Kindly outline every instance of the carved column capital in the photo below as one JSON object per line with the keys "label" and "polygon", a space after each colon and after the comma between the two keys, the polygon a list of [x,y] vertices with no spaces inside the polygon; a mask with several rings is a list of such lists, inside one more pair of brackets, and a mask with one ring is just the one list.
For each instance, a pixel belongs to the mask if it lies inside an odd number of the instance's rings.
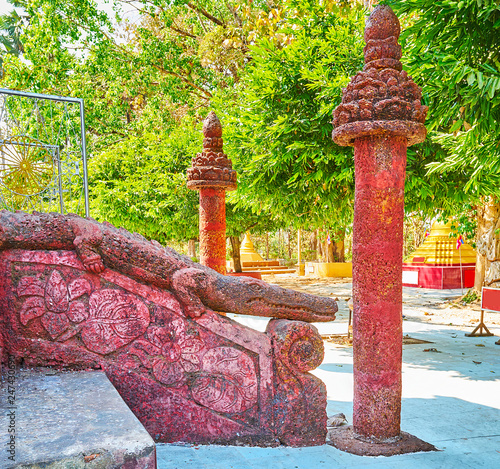
{"label": "carved column capital", "polygon": [[408,146],[424,141],[426,134],[426,130],[423,124],[428,110],[427,106],[421,106],[421,90],[401,67],[401,47],[397,42],[400,32],[400,22],[389,6],[380,5],[375,8],[366,22],[364,37],[366,44],[364,48],[365,64],[363,70],[357,74],[343,91],[342,103],[333,111],[334,130],[332,136],[336,143],[343,146],[353,146],[355,139],[370,136],[399,136],[408,138]]}
{"label": "carved column capital", "polygon": [[208,115],[203,124],[203,152],[196,155],[192,160],[192,167],[187,170],[187,175],[188,179],[187,186],[189,189],[198,190],[202,188],[209,188],[229,190],[235,190],[237,186],[237,175],[236,171],[232,169],[232,162],[223,152],[222,126],[215,113],[212,110]]}

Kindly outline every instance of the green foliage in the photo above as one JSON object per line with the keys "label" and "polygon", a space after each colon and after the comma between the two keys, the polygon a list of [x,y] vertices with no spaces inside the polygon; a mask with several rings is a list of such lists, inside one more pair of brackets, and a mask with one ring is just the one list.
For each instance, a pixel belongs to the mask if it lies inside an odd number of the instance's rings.
{"label": "green foliage", "polygon": [[[189,2],[152,1],[146,0],[131,3],[125,0],[111,0],[117,13],[115,18],[109,17],[94,0],[71,0],[64,2],[53,0],[26,0],[26,10],[30,20],[21,37],[25,50],[22,61],[13,57],[6,61],[2,86],[22,90],[80,97],[86,99],[87,121],[90,148],[100,150],[129,135],[139,136],[153,128],[160,131],[180,122],[188,112],[196,114],[196,110],[207,105],[214,88],[232,85],[234,77],[228,75],[223,63],[217,68],[210,63],[203,65],[204,58],[200,54],[200,43],[210,50],[210,36],[220,28],[219,23],[229,26],[236,21],[224,2],[199,1],[191,8]],[[121,19],[122,9],[136,8],[138,20],[134,23]],[[230,53],[225,59],[232,61],[234,57]],[[211,8],[213,15],[204,9]]]}
{"label": "green foliage", "polygon": [[[24,52],[24,47],[21,41],[21,36],[23,28],[27,25],[28,17],[17,10],[15,9],[6,14],[0,15],[0,68],[6,55],[12,55],[17,57]],[[26,4],[25,0],[10,0],[9,2],[15,7],[21,8]]]}
{"label": "green foliage", "polygon": [[[144,133],[141,137],[132,137],[121,142],[94,157],[89,164],[89,179],[91,202],[91,212],[95,218],[101,221],[105,220],[163,243],[173,240],[186,240],[198,237],[198,192],[186,188],[187,168],[191,166],[191,160],[202,148],[202,135],[200,125],[195,126],[186,120],[181,125],[163,134]],[[275,224],[267,214],[255,214],[243,208],[236,209],[230,201],[226,204],[227,236],[237,236],[250,229],[257,232],[272,228]]]}
{"label": "green foliage", "polygon": [[[451,220],[451,227],[452,231],[449,236],[454,238],[461,234],[473,248],[476,248],[475,237],[477,226],[477,206],[470,203],[465,203],[459,207],[455,207],[454,216]],[[449,217],[445,213],[440,217],[440,221],[447,223],[449,221]]]}
{"label": "green foliage", "polygon": [[[233,2],[218,1],[176,2],[143,0],[130,5],[128,1],[114,0],[116,18],[109,17],[94,0],[71,0],[67,2],[52,0],[27,0],[26,8],[31,20],[22,37],[26,50],[22,60],[14,57],[7,60],[2,85],[7,87],[54,94],[78,96],[85,99],[88,144],[94,156],[90,163],[89,172],[93,215],[159,240],[197,237],[198,232],[197,193],[186,189],[186,171],[191,159],[201,148],[201,133],[188,126],[185,121],[199,122],[204,117],[213,89],[232,87],[248,59],[247,34],[258,37],[265,25],[271,31],[275,22],[268,18],[266,2]],[[270,216],[260,217],[241,208],[236,210],[228,203],[228,234],[239,234],[242,230],[271,224]],[[123,20],[120,15],[122,5],[137,8],[140,17],[136,25]]]}
{"label": "green foliage", "polygon": [[[426,160],[429,180],[437,183],[433,191],[436,198],[453,198],[459,208],[464,199],[473,201],[487,195],[499,193],[500,167],[498,163],[500,156],[500,51],[500,4],[493,0],[394,0],[388,2],[408,25],[401,36],[406,69],[423,88],[423,99],[430,109],[426,126],[430,131],[429,138],[432,143],[433,161]],[[430,149],[415,151],[421,154]],[[441,186],[440,181],[446,181],[446,186]]]}
{"label": "green foliage", "polygon": [[198,234],[198,193],[186,188],[186,169],[190,164],[191,159],[201,147],[202,133],[186,122],[170,132],[162,135],[147,133],[140,137],[133,137],[117,144],[113,147],[93,158],[89,168],[89,179],[91,191],[91,213],[99,220],[104,220],[162,242],[172,239],[183,239],[196,238]]}
{"label": "green foliage", "polygon": [[474,289],[470,289],[461,299],[462,304],[469,304],[478,302],[480,300],[480,296],[478,292],[477,293]]}
{"label": "green foliage", "polygon": [[256,212],[264,207],[285,223],[297,226],[349,223],[352,210],[353,188],[353,164],[352,149],[339,147],[331,141],[331,112],[341,101],[341,89],[362,65],[362,33],[364,18],[361,8],[343,9],[329,7],[318,1],[290,1],[284,3],[289,14],[279,33],[290,38],[289,44],[282,45],[268,38],[262,38],[251,48],[252,61],[236,91],[223,91],[214,97],[215,106],[225,118],[224,123],[230,152],[239,174],[241,192],[237,194],[239,204],[253,207]]}
{"label": "green foliage", "polygon": [[[185,175],[191,157],[201,150],[201,134],[191,122],[199,123],[211,106],[223,121],[226,150],[238,172],[239,190],[227,195],[228,234],[267,229],[279,222],[284,226],[337,228],[351,223],[354,193],[352,148],[340,148],[331,141],[331,112],[341,101],[341,90],[362,66],[364,12],[358,3],[305,0],[267,1],[227,0],[141,0],[131,3],[126,0],[111,0],[117,17],[108,16],[95,0],[26,0],[26,11],[31,20],[16,32],[23,58],[5,53],[1,86],[80,97],[86,100],[88,140],[95,156],[90,166],[93,214],[160,240],[188,238],[197,234],[197,193],[185,189]],[[426,143],[409,148],[406,185],[406,210],[431,213],[438,209],[451,213],[464,212],[465,203],[472,206],[485,195],[497,194],[500,181],[500,108],[500,8],[497,2],[482,0],[390,0],[404,25],[402,39],[405,67],[423,89],[423,100],[430,108],[427,126],[431,131]],[[137,8],[137,22],[123,20],[123,8]],[[14,37],[6,26],[4,36]]]}

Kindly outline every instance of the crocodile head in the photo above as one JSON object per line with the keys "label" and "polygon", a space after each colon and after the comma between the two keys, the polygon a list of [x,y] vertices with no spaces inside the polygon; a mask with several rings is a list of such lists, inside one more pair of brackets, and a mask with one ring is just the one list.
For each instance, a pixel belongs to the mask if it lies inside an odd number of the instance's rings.
{"label": "crocodile head", "polygon": [[224,276],[220,275],[216,279],[209,294],[203,299],[204,303],[213,310],[232,313],[279,318],[297,320],[308,322],[318,322],[333,321],[338,308],[336,302],[332,299],[299,292],[274,285],[253,278]]}

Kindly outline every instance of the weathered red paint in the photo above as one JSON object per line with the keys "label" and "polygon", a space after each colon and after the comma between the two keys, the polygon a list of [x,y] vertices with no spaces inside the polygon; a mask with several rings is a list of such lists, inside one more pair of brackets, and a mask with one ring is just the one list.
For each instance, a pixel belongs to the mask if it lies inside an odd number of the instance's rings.
{"label": "weathered red paint", "polygon": [[[401,68],[401,47],[397,42],[400,31],[399,21],[389,6],[381,5],[376,7],[366,22],[365,35],[365,67],[352,80],[343,93],[342,104],[335,109],[333,139],[337,144],[354,146],[355,168],[355,201],[353,239],[353,296],[354,310],[353,333],[354,368],[354,399],[353,436],[361,440],[371,442],[391,442],[400,438],[402,342],[402,260],[405,170],[407,146],[423,141],[427,132],[423,124],[428,108],[420,104],[421,90]],[[385,447],[378,455],[388,452]]]}
{"label": "weathered red paint", "polygon": [[188,188],[200,191],[199,223],[200,257],[200,263],[217,271],[222,274],[226,274],[226,227],[225,204],[225,190],[236,190],[236,173],[232,168],[232,163],[223,152],[222,126],[215,113],[211,111],[204,122],[203,127],[204,138],[203,143],[203,152],[198,154],[192,161],[192,168],[188,169]]}
{"label": "weathered red paint", "polygon": [[225,190],[218,188],[200,188],[199,193],[200,206],[199,209],[199,228],[200,250],[200,263],[217,271],[222,274],[226,274],[226,226],[225,203]]}
{"label": "weathered red paint", "polygon": [[383,440],[400,436],[402,336],[402,253],[404,187],[407,139],[400,137],[368,137],[354,140],[356,194],[353,233],[353,299],[354,307],[353,330],[354,370],[354,407],[353,420],[354,430],[357,435]]}
{"label": "weathered red paint", "polygon": [[[2,361],[13,355],[18,364],[73,369],[102,368],[132,410],[156,441],[174,442],[275,445],[279,444],[306,445],[324,444],[326,432],[326,394],[323,384],[307,372],[320,364],[323,351],[321,338],[314,327],[300,321],[272,320],[266,335],[245,327],[214,312],[221,311],[313,320],[333,320],[337,307],[334,300],[290,291],[251,278],[227,277],[198,264],[168,248],[121,229],[71,215],[0,212],[0,337],[4,347]],[[300,421],[300,431],[289,432]]]}

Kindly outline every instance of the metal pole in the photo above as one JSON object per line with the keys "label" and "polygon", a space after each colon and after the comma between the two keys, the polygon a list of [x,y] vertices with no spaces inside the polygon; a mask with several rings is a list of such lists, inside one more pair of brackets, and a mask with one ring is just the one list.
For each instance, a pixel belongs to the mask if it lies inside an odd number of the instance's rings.
{"label": "metal pole", "polygon": [[35,98],[40,99],[44,99],[54,101],[63,101],[67,102],[78,103],[82,101],[82,98],[61,97],[63,96],[49,95],[29,92],[0,88],[0,94],[4,94],[16,96]]}
{"label": "metal pole", "polygon": [[299,228],[297,232],[298,240],[298,274],[300,277],[301,273],[301,231]]}
{"label": "metal pole", "polygon": [[58,185],[59,193],[60,213],[64,215],[64,206],[63,195],[62,180],[62,176],[61,172],[62,172],[60,157],[59,148],[58,146],[55,150],[56,150],[57,165],[58,171]]}
{"label": "metal pole", "polygon": [[83,166],[84,192],[85,208],[85,216],[88,217],[90,216],[89,200],[88,183],[87,164],[86,141],[85,117],[84,106],[84,99],[78,99],[80,106],[80,113],[81,135],[82,154]]}
{"label": "metal pole", "polygon": [[461,293],[463,296],[463,278],[462,263],[461,248],[461,244],[459,247],[460,264],[460,268],[461,284]]}

